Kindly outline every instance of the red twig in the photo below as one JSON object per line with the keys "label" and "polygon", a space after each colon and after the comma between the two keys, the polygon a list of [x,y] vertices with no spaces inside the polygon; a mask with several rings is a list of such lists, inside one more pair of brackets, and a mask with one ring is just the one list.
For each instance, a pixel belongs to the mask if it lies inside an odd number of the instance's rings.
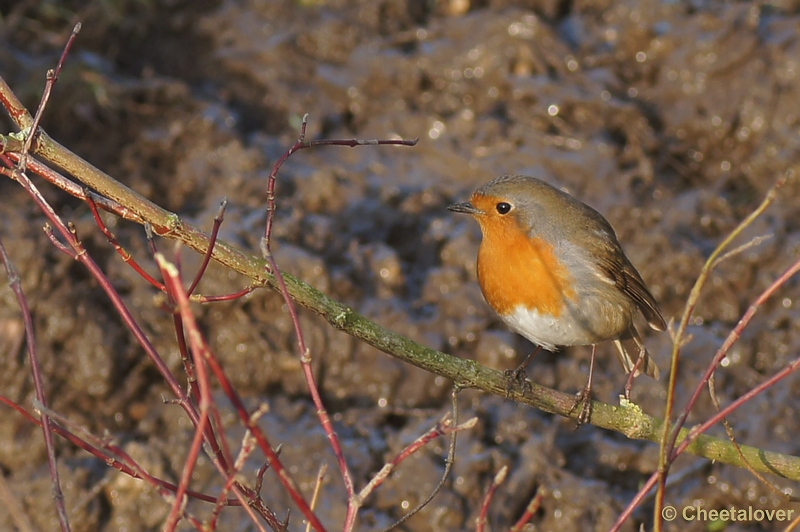
{"label": "red twig", "polygon": [[191,285],[187,290],[188,295],[192,294],[202,278],[211,259],[221,225],[224,219],[224,215],[228,201],[226,197],[221,203],[217,214],[215,218],[211,234],[209,238],[209,244],[203,261]]}
{"label": "red twig", "polygon": [[[710,377],[749,324],[759,307],[796,273],[800,271],[800,260],[792,265],[769,286],[750,306],[717,352],[708,369],[693,393],[690,403],[693,405]],[[797,358],[789,365],[736,400],[703,423],[692,428],[684,439],[669,453],[669,462],[672,463],[700,435],[744,404],[765,390],[773,386],[781,380],[800,369],[800,358]],[[647,494],[656,484],[660,476],[657,471],[648,480],[618,518],[611,532],[618,531],[623,522],[629,518],[635,508],[643,501]],[[687,405],[686,412],[690,409]],[[672,442],[676,441],[673,437]]]}
{"label": "red twig", "polygon": [[85,201],[89,206],[95,220],[96,224],[106,237],[107,241],[113,246],[124,262],[130,266],[142,277],[150,284],[160,291],[165,291],[165,287],[163,283],[159,282],[143,269],[133,257],[120,245],[115,236],[108,228],[100,215],[95,200],[87,190],[85,193]]}
{"label": "red twig", "polygon": [[523,528],[534,516],[541,506],[544,495],[544,490],[540,487],[535,495],[526,507],[526,508],[522,515],[510,530],[510,532],[521,532]]}
{"label": "red twig", "polygon": [[[88,255],[80,242],[64,223],[42,196],[35,186],[24,173],[18,173],[17,180],[31,196],[39,207],[67,241],[76,259],[83,263],[104,290],[117,311],[136,339],[145,351],[177,398],[177,402],[185,411],[194,426],[198,425],[200,421],[200,416],[197,410],[182,389],[179,383],[166,364],[139,326],[115,289],[94,260]],[[209,438],[208,443],[211,448],[211,459],[217,469],[225,476],[230,467],[217,443],[214,438]],[[242,506],[250,506],[252,501],[247,498],[245,488],[237,484],[233,489]]]}
{"label": "red twig", "polygon": [[75,251],[71,248],[65,245],[61,242],[58,239],[54,234],[52,228],[51,224],[45,224],[43,231],[48,238],[54,246],[69,257],[77,260],[77,255]]}
{"label": "red twig", "polygon": [[[4,264],[8,278],[8,282],[17,299],[23,319],[26,336],[27,348],[35,390],[36,400],[46,408],[47,403],[44,382],[38,357],[35,332],[28,302],[21,285],[21,281],[18,272],[8,256],[0,238],[0,259]],[[52,433],[51,420],[45,412],[40,412],[41,422],[52,483],[52,495],[54,499],[61,529],[66,532],[71,530],[66,512],[63,493],[61,489]]]}
{"label": "red twig", "polygon": [[27,167],[28,154],[38,133],[39,125],[45,109],[49,101],[53,86],[57,81],[66,58],[81,28],[81,24],[77,22],[63,50],[55,70],[48,70],[46,74],[47,79],[44,91],[28,134],[25,139],[19,165],[20,172],[25,172]]}
{"label": "red twig", "polygon": [[353,497],[353,503],[357,510],[372,492],[383,483],[394,470],[405,460],[427,444],[436,438],[474,427],[477,422],[477,418],[473,418],[462,424],[454,426],[451,419],[446,419],[441,421],[406,447],[392,460],[384,465],[381,469],[357,495]]}
{"label": "red twig", "polygon": [[[72,435],[92,448],[97,449],[105,456],[106,463],[113,462],[123,467],[115,467],[119,470],[125,472],[130,471],[130,475],[134,478],[140,479],[149,484],[167,501],[173,501],[177,486],[165,482],[151,475],[132,457],[123,449],[109,440],[98,438],[57,413],[38,405],[33,406],[44,409],[53,419],[65,426],[73,426],[75,430],[84,435],[80,437]],[[198,530],[202,530],[201,522],[184,511],[183,514]],[[53,428],[62,428],[58,425],[54,424]]]}
{"label": "red twig", "polygon": [[260,287],[255,285],[251,285],[237,292],[231,294],[210,296],[202,295],[195,295],[191,296],[191,300],[203,303],[207,303],[234,300],[246,296]]}
{"label": "red twig", "polygon": [[[269,442],[266,436],[257,424],[258,416],[249,415],[243,402],[222,368],[217,359],[211,352],[202,338],[196,325],[189,303],[188,296],[181,285],[177,269],[172,265],[166,262],[163,257],[159,254],[156,259],[165,276],[165,280],[169,287],[170,292],[176,297],[176,302],[180,306],[182,318],[193,325],[189,328],[191,342],[199,342],[203,359],[209,366],[236,410],[244,424],[252,433],[260,448],[264,452],[283,485],[305,516],[319,532],[325,529],[301,494],[299,489],[287,470],[281,462]],[[257,495],[249,503],[253,505],[259,502]]]}
{"label": "red twig", "polygon": [[[774,295],[776,291],[800,270],[800,260],[789,268],[766,289],[758,297],[750,306],[718,350],[709,366],[694,391],[684,411],[676,422],[675,430],[671,438],[669,447],[671,460],[674,460],[678,453],[673,451],[679,431],[687,419],[689,411],[693,408],[706,385],[733,346],[740,338],[743,331],[749,324],[755,314],[765,301]],[[756,390],[763,391],[762,387],[792,367],[792,364],[749,392],[744,397]],[[713,425],[720,421],[724,416],[721,411],[707,421]],[[788,373],[775,380],[772,384],[785,377]],[[695,427],[690,431],[690,435],[699,428]],[[687,446],[682,442],[683,450]]]}
{"label": "red twig", "polygon": [[[207,346],[202,339],[192,312],[188,303],[187,294],[183,289],[177,269],[167,267],[162,261],[158,261],[170,298],[177,302],[180,308],[180,317],[188,332],[194,369],[196,369],[200,420],[195,428],[195,432],[189,452],[185,462],[183,472],[172,508],[165,527],[166,531],[173,531],[177,525],[186,503],[186,494],[191,478],[202,448],[203,440],[214,440],[213,428],[210,423],[210,411],[215,409],[211,394],[209,378],[205,362],[208,357]],[[245,508],[258,528],[265,531],[252,509],[248,506]],[[228,483],[233,479],[234,475],[229,473],[227,479]],[[220,440],[225,440],[224,434],[220,432]]]}
{"label": "red twig", "polygon": [[[51,424],[52,432],[99,459],[111,467],[134,478],[140,479],[149,483],[163,494],[162,488],[174,493],[177,489],[177,485],[150,475],[128,455],[122,452],[118,447],[107,442],[103,442],[89,434],[82,438],[62,426],[55,424]],[[16,403],[4,396],[0,396],[0,403],[5,404],[20,414],[28,421],[40,427],[42,426],[41,421]],[[217,498],[203,493],[189,490],[187,494],[193,498],[206,502],[216,503]],[[229,506],[238,506],[242,503],[235,499],[229,499],[224,503]]]}
{"label": "red twig", "polygon": [[487,523],[488,511],[497,489],[505,481],[508,470],[508,466],[504,465],[494,477],[486,493],[482,502],[479,514],[476,520],[476,532],[484,532]]}
{"label": "red twig", "polygon": [[[223,509],[228,503],[227,495],[233,487],[234,482],[236,482],[236,476],[243,468],[246,460],[252,453],[257,448],[257,444],[251,433],[247,431],[243,440],[239,455],[234,463],[234,468],[218,496],[209,524],[210,530],[216,530],[219,517]],[[263,474],[257,478],[257,486],[253,491],[255,496],[254,500],[260,500],[260,483],[263,479]],[[270,511],[270,518],[279,523],[278,529],[285,529],[288,525],[288,518],[285,522],[280,522],[277,516]],[[256,417],[260,412],[256,412]]]}
{"label": "red twig", "polygon": [[[28,169],[74,197],[85,201],[89,195],[99,207],[120,217],[127,220],[142,223],[142,219],[129,209],[112,200],[87,191],[84,187],[74,182],[33,158],[29,157],[27,161]],[[16,163],[20,163],[21,157],[19,153],[8,152],[0,154],[0,160],[10,168],[14,168]],[[2,172],[9,177],[15,179],[11,172]]]}
{"label": "red twig", "polygon": [[[771,387],[800,368],[800,358],[797,359],[768,379],[741,396],[704,423],[692,428],[686,438],[675,448],[670,457],[672,461],[687,448],[696,437],[704,432],[734,411],[743,404],[747,402],[765,390]],[[760,306],[794,275],[800,271],[800,260],[798,260],[771,284],[750,306],[716,354],[709,369],[704,377],[705,382],[725,357],[730,349],[741,336],[743,330],[747,327]]]}
{"label": "red twig", "polygon": [[261,242],[262,254],[275,277],[290,314],[295,331],[300,359],[306,381],[321,424],[328,438],[340,469],[349,501],[345,519],[344,530],[349,532],[354,526],[357,508],[354,484],[339,440],[321,397],[312,368],[310,351],[307,347],[294,303],[289,294],[283,277],[271,251],[271,239],[276,207],[275,198],[275,188],[278,172],[287,159],[297,151],[314,146],[330,145],[334,146],[397,145],[414,146],[418,140],[407,141],[403,140],[320,140],[307,142],[305,139],[308,120],[307,113],[303,118],[299,138],[275,164],[269,176],[267,190],[267,215],[264,236]]}
{"label": "red twig", "polygon": [[[677,391],[677,383],[681,354],[681,349],[684,343],[685,332],[700,297],[700,293],[714,268],[729,255],[722,255],[725,250],[737,236],[768,208],[777,196],[777,190],[786,182],[787,176],[781,176],[767,193],[760,205],[743,220],[737,226],[714,250],[704,264],[690,292],[685,308],[673,337],[670,372],[664,416],[664,421],[660,439],[659,460],[659,480],[655,503],[655,527],[658,532],[661,530],[661,509],[664,505],[667,476],[671,465],[670,454],[676,437],[680,428],[674,428],[671,423]],[[685,408],[683,413],[684,422],[688,415],[689,409]]]}
{"label": "red twig", "polygon": [[269,178],[267,192],[267,216],[264,239],[269,243],[271,238],[275,208],[275,188],[277,172],[291,155],[300,150],[316,146],[342,146],[349,147],[386,145],[415,146],[419,139],[408,140],[402,139],[375,139],[369,140],[347,139],[323,139],[311,141],[305,141],[308,119],[308,114],[305,114],[302,121],[300,134],[297,140],[275,164]]}

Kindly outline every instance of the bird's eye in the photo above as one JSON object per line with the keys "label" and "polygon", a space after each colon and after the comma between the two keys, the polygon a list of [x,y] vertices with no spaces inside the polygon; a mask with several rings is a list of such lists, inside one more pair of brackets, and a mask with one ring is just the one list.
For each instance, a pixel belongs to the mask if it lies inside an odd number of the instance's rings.
{"label": "bird's eye", "polygon": [[496,205],[496,209],[499,214],[504,215],[510,212],[512,208],[512,205],[506,202],[501,202]]}

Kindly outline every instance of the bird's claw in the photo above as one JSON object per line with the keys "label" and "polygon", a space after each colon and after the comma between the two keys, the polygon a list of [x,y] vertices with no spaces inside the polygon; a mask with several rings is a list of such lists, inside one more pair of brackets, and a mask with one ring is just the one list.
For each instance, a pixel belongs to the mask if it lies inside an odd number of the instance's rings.
{"label": "bird's claw", "polygon": [[592,408],[591,389],[585,388],[577,393],[575,401],[569,412],[570,416],[580,408],[576,421],[577,422],[576,429],[590,421],[592,412]]}
{"label": "bird's claw", "polygon": [[504,375],[506,379],[506,399],[510,398],[512,392],[517,391],[523,394],[532,390],[532,386],[527,377],[524,363],[513,370],[505,370]]}

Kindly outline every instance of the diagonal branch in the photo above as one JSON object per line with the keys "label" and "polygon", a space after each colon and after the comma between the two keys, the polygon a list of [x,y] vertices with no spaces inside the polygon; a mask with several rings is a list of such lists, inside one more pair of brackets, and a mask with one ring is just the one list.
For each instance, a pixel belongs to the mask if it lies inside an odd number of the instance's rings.
{"label": "diagonal branch", "polygon": [[[570,413],[575,396],[535,384],[527,390],[508,393],[507,380],[502,372],[428,348],[377,324],[345,305],[294,277],[284,273],[287,292],[299,304],[317,313],[334,327],[388,354],[422,369],[452,380],[459,386],[475,388],[533,406],[547,412],[566,417],[575,417]],[[182,242],[203,255],[209,249],[210,237],[199,229],[181,220],[179,216],[160,207],[107,175],[51,139],[42,130],[32,149],[32,154],[60,167],[98,193],[115,201],[152,226],[157,234]],[[594,401],[592,424],[622,433],[631,438],[659,441],[663,430],[663,421],[645,414],[635,405],[614,406]],[[255,285],[279,289],[275,277],[267,271],[265,260],[244,252],[218,239],[211,257],[221,264],[251,279]],[[742,452],[757,471],[800,481],[800,458],[742,445]],[[686,448],[687,452],[725,463],[743,467],[738,452],[729,441],[702,435]],[[30,116],[0,77],[0,102],[22,129]],[[0,144],[9,149],[14,143],[4,141],[14,137],[0,137]],[[678,435],[678,442],[687,436],[688,432],[684,428]]]}

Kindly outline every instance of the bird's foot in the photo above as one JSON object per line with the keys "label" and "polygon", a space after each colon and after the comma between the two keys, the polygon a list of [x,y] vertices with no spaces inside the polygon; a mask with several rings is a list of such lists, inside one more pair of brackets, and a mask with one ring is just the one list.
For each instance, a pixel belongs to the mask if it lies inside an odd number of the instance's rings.
{"label": "bird's foot", "polygon": [[576,400],[569,412],[571,416],[575,411],[579,411],[576,421],[577,422],[576,429],[590,421],[592,412],[592,407],[591,388],[587,387],[576,394]]}
{"label": "bird's foot", "polygon": [[513,370],[505,370],[504,374],[506,381],[506,399],[510,398],[511,394],[516,391],[523,394],[532,390],[532,386],[526,375],[526,364],[522,364]]}

